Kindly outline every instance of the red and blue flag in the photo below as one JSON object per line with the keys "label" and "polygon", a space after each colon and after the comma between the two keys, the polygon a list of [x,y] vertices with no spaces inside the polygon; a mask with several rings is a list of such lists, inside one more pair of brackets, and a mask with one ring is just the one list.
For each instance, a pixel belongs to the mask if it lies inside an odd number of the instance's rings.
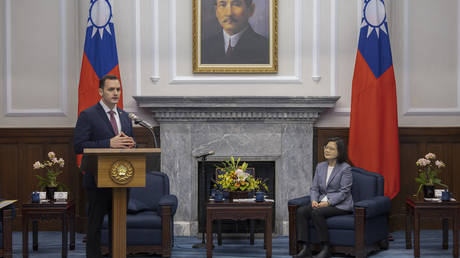
{"label": "red and blue flag", "polygon": [[[112,5],[110,0],[90,0],[89,17],[88,16],[83,57],[80,78],[78,96],[78,114],[85,109],[97,103],[101,99],[98,93],[99,81],[104,75],[112,74],[120,78],[120,75],[113,19]],[[121,96],[118,105],[121,109],[123,106],[123,97]]]}
{"label": "red and blue flag", "polygon": [[383,0],[364,0],[362,26],[360,30],[359,40],[352,86],[352,97],[350,121],[349,146],[349,157],[354,166],[360,167],[383,175],[385,179],[384,194],[393,199],[399,191],[400,185],[400,164],[396,86],[385,6]]}

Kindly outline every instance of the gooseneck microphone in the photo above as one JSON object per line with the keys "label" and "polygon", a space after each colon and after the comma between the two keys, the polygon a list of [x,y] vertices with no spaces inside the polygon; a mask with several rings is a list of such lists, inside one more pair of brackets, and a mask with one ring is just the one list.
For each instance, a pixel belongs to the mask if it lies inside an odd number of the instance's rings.
{"label": "gooseneck microphone", "polygon": [[131,120],[133,120],[135,124],[138,124],[148,129],[151,133],[153,137],[154,143],[154,147],[156,148],[160,147],[158,145],[157,139],[153,130],[153,126],[146,121],[140,118],[133,113],[129,113],[128,116]]}
{"label": "gooseneck microphone", "polygon": [[204,158],[210,155],[214,155],[215,153],[214,151],[211,151],[204,153],[193,156],[196,158]]}
{"label": "gooseneck microphone", "polygon": [[138,124],[140,125],[147,128],[152,128],[154,127],[147,122],[143,120],[137,116],[133,113],[129,113],[128,117],[136,123],[134,124]]}

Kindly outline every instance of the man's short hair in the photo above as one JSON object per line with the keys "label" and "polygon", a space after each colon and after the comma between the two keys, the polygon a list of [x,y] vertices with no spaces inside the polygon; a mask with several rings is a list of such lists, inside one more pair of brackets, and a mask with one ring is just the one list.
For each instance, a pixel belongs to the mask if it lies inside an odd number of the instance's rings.
{"label": "man's short hair", "polygon": [[[253,1],[254,0],[244,0],[246,4],[247,7],[250,7]],[[220,0],[215,0],[215,5],[218,3],[216,2]]]}
{"label": "man's short hair", "polygon": [[111,74],[106,74],[108,75],[102,76],[104,77],[100,79],[99,84],[99,88],[103,89],[105,84],[105,81],[108,80],[118,80],[120,79],[116,76]]}

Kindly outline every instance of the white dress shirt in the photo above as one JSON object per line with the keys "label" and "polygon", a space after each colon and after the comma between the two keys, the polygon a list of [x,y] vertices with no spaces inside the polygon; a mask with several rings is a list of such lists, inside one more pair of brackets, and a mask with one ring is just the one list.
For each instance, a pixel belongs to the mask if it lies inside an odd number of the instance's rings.
{"label": "white dress shirt", "polygon": [[[118,133],[120,133],[122,129],[121,124],[120,118],[118,113],[117,106],[115,106],[113,110],[114,111],[114,115],[117,125],[118,129]],[[110,116],[109,111],[111,111],[111,109],[106,105],[105,104],[101,98],[100,103],[104,110],[110,122]]]}
{"label": "white dress shirt", "polygon": [[227,34],[227,32],[223,31],[224,40],[224,44],[225,52],[227,52],[229,44],[229,40],[231,43],[231,47],[234,48],[238,42],[243,33],[249,28],[247,26],[246,28],[242,30],[236,34],[232,35]]}
{"label": "white dress shirt", "polygon": [[[327,174],[326,179],[326,188],[331,174],[334,168],[333,166],[328,166]],[[328,201],[327,194],[326,194],[321,201],[322,202],[326,202]]]}

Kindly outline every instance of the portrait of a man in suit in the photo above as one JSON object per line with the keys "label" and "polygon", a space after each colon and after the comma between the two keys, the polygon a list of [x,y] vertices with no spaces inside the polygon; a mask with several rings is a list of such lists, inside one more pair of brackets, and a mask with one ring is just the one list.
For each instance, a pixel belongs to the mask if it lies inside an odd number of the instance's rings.
{"label": "portrait of a man in suit", "polygon": [[[203,25],[202,29],[201,46],[201,64],[269,64],[270,60],[269,21],[269,0],[258,0],[262,11],[257,14],[265,17],[259,17],[259,20],[265,19],[265,24],[259,22],[256,29],[251,25],[250,21],[254,16],[258,7],[255,0],[209,0],[207,1],[202,1],[208,5],[203,7],[202,20]],[[260,31],[265,32],[266,35],[262,35]],[[207,15],[211,17],[203,17]]]}

